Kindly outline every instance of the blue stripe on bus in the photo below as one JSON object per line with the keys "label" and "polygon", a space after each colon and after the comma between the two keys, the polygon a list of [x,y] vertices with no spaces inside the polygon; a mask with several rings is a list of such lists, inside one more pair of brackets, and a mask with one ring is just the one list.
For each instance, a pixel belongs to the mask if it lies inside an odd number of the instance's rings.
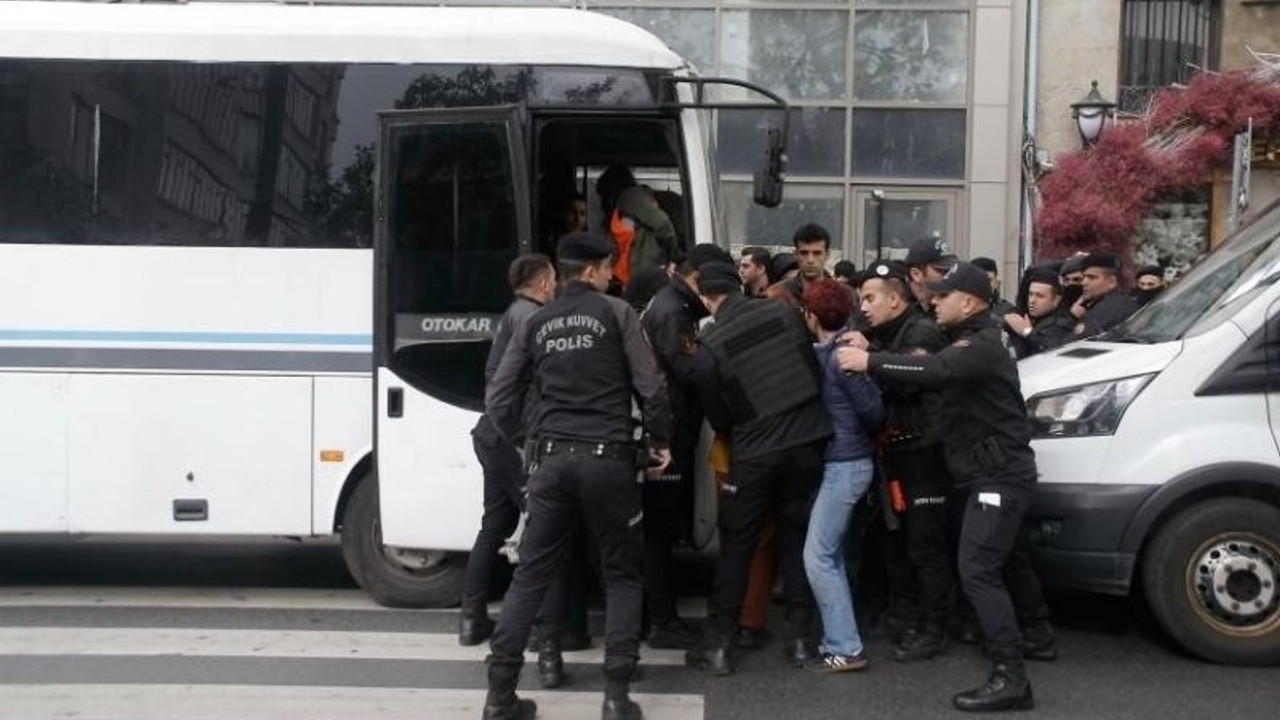
{"label": "blue stripe on bus", "polygon": [[0,340],[21,341],[82,341],[115,342],[171,342],[237,344],[312,344],[362,346],[367,347],[373,344],[372,334],[305,333],[244,333],[222,332],[158,331],[45,330],[25,329],[0,329]]}

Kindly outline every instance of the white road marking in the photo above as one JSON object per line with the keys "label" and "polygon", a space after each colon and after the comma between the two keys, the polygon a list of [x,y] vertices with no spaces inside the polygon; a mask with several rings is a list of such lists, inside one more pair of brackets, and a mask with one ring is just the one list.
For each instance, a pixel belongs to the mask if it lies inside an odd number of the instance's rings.
{"label": "white road marking", "polygon": [[[307,630],[262,630],[169,628],[19,627],[0,628],[0,656],[155,656],[367,659],[482,662],[488,653],[487,644],[471,647],[461,647],[453,633],[319,631]],[[657,650],[641,647],[641,662],[647,665],[683,666],[683,650]],[[564,653],[565,662],[599,664],[603,659],[602,642],[593,649]],[[535,662],[537,653],[529,653],[528,658]],[[0,697],[5,693],[0,684]]]}
{"label": "white road marking", "polygon": [[[0,685],[0,720],[38,720],[72,718],[79,720],[314,720],[472,720],[480,716],[486,693],[482,690],[292,686],[222,685],[149,685],[39,684],[31,685]],[[601,692],[521,692],[521,696],[537,700],[539,720],[595,720],[600,717]],[[642,706],[646,720],[702,720],[704,699],[695,695],[633,693],[632,697]]]}

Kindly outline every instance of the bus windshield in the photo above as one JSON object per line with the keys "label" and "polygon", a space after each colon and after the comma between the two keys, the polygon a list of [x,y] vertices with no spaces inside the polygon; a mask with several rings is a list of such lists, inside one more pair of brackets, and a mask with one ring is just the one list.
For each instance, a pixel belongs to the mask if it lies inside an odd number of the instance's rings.
{"label": "bus windshield", "polygon": [[1115,342],[1159,343],[1194,336],[1211,329],[1227,319],[1240,307],[1280,279],[1280,205],[1276,205],[1251,225],[1227,240],[1171,288],[1100,339]]}

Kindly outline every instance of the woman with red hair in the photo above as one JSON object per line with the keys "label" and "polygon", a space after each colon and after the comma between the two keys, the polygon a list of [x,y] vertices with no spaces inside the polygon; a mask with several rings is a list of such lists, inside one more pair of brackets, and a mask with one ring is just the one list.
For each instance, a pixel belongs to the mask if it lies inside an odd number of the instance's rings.
{"label": "woman with red hair", "polygon": [[820,653],[807,667],[824,672],[859,671],[868,665],[854,615],[852,594],[846,574],[845,537],[854,506],[867,491],[873,477],[872,438],[885,419],[879,391],[865,374],[847,375],[840,370],[833,354],[853,312],[853,298],[846,285],[826,277],[808,285],[803,294],[807,324],[819,341],[814,346],[823,379],[822,396],[833,426],[833,434],[825,450],[823,479],[812,510],[803,554],[804,564],[824,625]]}

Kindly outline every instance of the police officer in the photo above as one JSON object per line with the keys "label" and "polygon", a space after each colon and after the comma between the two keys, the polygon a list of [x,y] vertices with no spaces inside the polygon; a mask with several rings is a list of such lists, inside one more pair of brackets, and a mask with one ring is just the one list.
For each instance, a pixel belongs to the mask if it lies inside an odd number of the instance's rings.
{"label": "police officer", "polygon": [[652,440],[652,471],[660,474],[671,461],[668,446],[670,419],[666,389],[635,312],[623,301],[603,294],[611,279],[615,245],[610,238],[591,233],[572,233],[560,239],[558,264],[565,282],[559,296],[513,330],[511,343],[486,391],[486,412],[500,432],[511,441],[524,441],[524,394],[531,384],[537,399],[526,458],[534,467],[528,483],[528,518],[520,549],[521,558],[493,635],[488,663],[489,689],[483,714],[484,720],[528,720],[536,714],[536,704],[515,694],[531,623],[549,586],[560,578],[580,523],[592,533],[599,551],[606,598],[605,693],[602,716],[606,720],[638,720],[642,714],[627,692],[637,662],[642,603],[642,506],[632,408],[633,398],[639,400],[644,426]]}
{"label": "police officer", "polygon": [[952,344],[932,356],[871,353],[855,346],[840,349],[838,359],[842,368],[851,372],[869,372],[875,377],[943,389],[944,452],[957,487],[968,491],[959,543],[958,564],[962,584],[977,613],[988,642],[993,667],[985,685],[954,696],[954,707],[972,712],[1030,708],[1034,704],[1021,653],[1018,618],[1013,605],[1035,609],[1042,619],[1047,616],[1039,584],[1021,544],[1021,526],[1036,480],[1036,465],[1015,362],[1009,355],[1000,329],[989,314],[990,286],[985,272],[967,263],[956,262],[940,281],[930,284],[939,323],[947,333]]}
{"label": "police officer", "polygon": [[1058,273],[1048,268],[1033,269],[1028,272],[1026,286],[1026,315],[1017,312],[1006,314],[1003,319],[1013,335],[1013,345],[1020,359],[1058,347],[1073,339],[1075,322],[1062,303],[1062,291]]}
{"label": "police officer", "polygon": [[703,642],[686,653],[686,664],[726,676],[733,671],[728,649],[736,630],[749,577],[749,567],[770,505],[778,516],[778,544],[786,595],[787,621],[792,636],[786,647],[793,666],[802,667],[813,658],[814,623],[813,602],[803,564],[803,550],[812,496],[822,480],[824,445],[832,430],[822,399],[819,369],[801,316],[782,303],[751,301],[744,297],[736,269],[729,263],[711,262],[700,267],[699,293],[716,322],[702,333],[696,362],[700,392],[708,421],[716,431],[731,438],[731,470],[720,497],[720,550]]}
{"label": "police officer", "polygon": [[926,314],[932,317],[934,309],[926,283],[938,280],[946,268],[956,260],[944,238],[931,236],[917,239],[910,244],[905,260],[912,293],[920,307]]}
{"label": "police officer", "polygon": [[673,423],[671,442],[672,463],[667,472],[644,483],[643,492],[645,515],[645,581],[651,634],[648,640],[650,647],[688,649],[698,641],[697,629],[678,616],[672,584],[672,549],[691,525],[696,450],[704,417],[695,379],[694,360],[699,322],[709,314],[697,294],[699,267],[710,261],[733,262],[729,253],[716,245],[702,244],[693,247],[667,285],[658,291],[641,319],[665,378],[671,404]]}
{"label": "police officer", "polygon": [[1075,332],[1076,336],[1083,338],[1092,337],[1109,330],[1126,319],[1138,309],[1138,304],[1120,288],[1119,277],[1121,266],[1119,258],[1111,253],[1095,253],[1084,257],[1080,264],[1082,272],[1082,296],[1071,308],[1071,313],[1079,320]]}
{"label": "police officer", "polygon": [[[895,646],[894,659],[903,662],[930,659],[946,649],[946,622],[954,584],[951,545],[948,536],[948,498],[953,486],[943,455],[937,419],[941,404],[940,392],[891,378],[879,379],[887,415],[882,444],[887,476],[901,483],[905,533],[890,533],[890,554],[904,543],[908,573],[905,578],[894,557],[890,556],[890,577],[895,605],[890,620],[909,625]],[[873,350],[896,354],[919,355],[937,352],[947,345],[947,340],[932,319],[912,301],[905,268],[897,263],[879,262],[869,267],[862,288],[862,311],[867,320],[866,340],[851,338],[854,343]],[[898,607],[913,588],[917,590],[917,617],[901,618],[903,608]]]}
{"label": "police officer", "polygon": [[[497,431],[487,414],[482,414],[472,431],[473,447],[483,470],[484,510],[479,531],[467,564],[462,593],[459,635],[460,644],[466,646],[478,645],[492,634],[494,622],[488,617],[486,605],[495,563],[504,540],[515,530],[523,503],[525,472],[516,448]],[[492,378],[511,338],[512,330],[553,297],[556,280],[555,270],[550,258],[540,254],[528,254],[516,258],[508,268],[508,281],[516,296],[500,321],[485,366],[484,375],[487,382]]]}

